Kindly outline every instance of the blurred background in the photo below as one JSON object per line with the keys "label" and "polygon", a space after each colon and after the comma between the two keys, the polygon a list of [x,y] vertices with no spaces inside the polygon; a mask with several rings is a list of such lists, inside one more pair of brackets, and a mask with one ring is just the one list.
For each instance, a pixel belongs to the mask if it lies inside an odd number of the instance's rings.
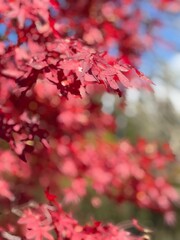
{"label": "blurred background", "polygon": [[[150,1],[137,1],[139,6],[146,17],[146,32],[148,22],[159,20],[160,26],[154,27],[150,30],[154,40],[155,40],[150,48],[147,47],[137,65],[143,73],[147,75],[154,83],[154,93],[145,91],[140,91],[133,89],[127,91],[127,96],[124,111],[119,111],[119,106],[121,103],[118,97],[109,93],[105,93],[101,96],[102,110],[103,112],[112,114],[116,119],[117,127],[117,138],[127,138],[134,144],[138,138],[145,138],[151,140],[156,140],[169,143],[176,157],[176,161],[168,170],[168,177],[170,182],[180,190],[180,12],[178,8],[180,9],[180,2],[176,1],[177,3],[176,7],[162,9],[154,8]],[[162,216],[149,210],[140,209],[131,203],[124,203],[120,206],[106,197],[102,197],[100,206],[96,208],[92,206],[91,200],[94,194],[93,190],[89,190],[88,196],[83,199],[79,205],[74,207],[70,206],[66,209],[74,209],[75,214],[82,224],[92,217],[103,222],[113,222],[121,225],[125,221],[136,217],[142,225],[152,228],[154,232],[152,239],[161,240],[180,240],[180,207],[177,206],[177,218],[175,226],[168,226],[164,221]],[[115,44],[110,46],[109,50],[109,54],[113,56],[118,56],[117,46]],[[8,35],[9,41],[16,42],[16,33],[14,31]],[[0,40],[6,30],[4,24],[0,24]],[[64,3],[65,9],[68,1],[61,1],[62,7]],[[143,22],[141,31],[144,32],[144,24]],[[94,199],[97,205],[100,199]]]}
{"label": "blurred background", "polygon": [[[157,140],[161,142],[168,142],[176,156],[176,163],[169,167],[168,176],[171,183],[176,186],[179,192],[180,188],[180,13],[169,9],[163,11],[153,8],[149,1],[141,1],[141,6],[144,10],[145,15],[150,19],[159,19],[162,23],[161,27],[155,28],[152,34],[157,40],[151,49],[143,54],[139,67],[154,83],[154,93],[143,92],[135,89],[131,89],[127,91],[127,97],[125,111],[120,111],[116,108],[119,103],[119,98],[111,94],[105,92],[101,99],[102,103],[102,111],[116,115],[116,121],[119,128],[118,137],[130,139],[131,142],[135,142],[140,137],[152,140]],[[77,210],[77,215],[82,222],[86,221],[92,216],[96,219],[108,222],[111,221],[118,224],[135,217],[144,225],[152,228],[154,232],[152,239],[175,240],[180,240],[180,210],[177,206],[177,220],[175,226],[170,227],[166,225],[161,216],[148,210],[140,209],[130,203],[125,203],[119,206],[107,198],[103,198],[102,205],[98,208],[91,207],[90,198],[87,197],[81,204]],[[116,57],[116,49],[111,48],[110,54]],[[90,197],[94,193],[89,193]]]}

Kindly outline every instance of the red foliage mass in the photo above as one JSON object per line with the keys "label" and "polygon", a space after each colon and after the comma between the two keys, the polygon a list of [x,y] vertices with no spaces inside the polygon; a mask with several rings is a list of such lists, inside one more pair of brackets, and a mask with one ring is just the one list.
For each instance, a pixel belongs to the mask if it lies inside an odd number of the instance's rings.
{"label": "red foliage mass", "polygon": [[[91,239],[93,240],[98,239],[107,240],[112,239],[112,240],[116,239],[127,240],[142,240],[142,237],[133,236],[128,232],[118,227],[111,224],[103,225],[102,223],[95,221],[88,225],[83,226],[78,223],[71,215],[66,213],[62,210],[61,205],[54,200],[52,205],[44,204],[38,207],[38,205],[33,208],[26,210],[24,210],[22,215],[18,222],[20,224],[25,226],[24,232],[26,239],[33,239],[38,240],[43,239],[47,239],[49,240],[54,239],[51,234],[54,232],[59,240],[64,239],[71,239],[75,240],[84,239]],[[139,226],[136,222],[132,222],[132,226],[137,227],[143,232],[143,227]]]}
{"label": "red foliage mass", "polygon": [[[5,31],[0,37],[0,137],[2,146],[0,152],[0,181],[3,216],[0,232],[5,239],[18,239],[19,235],[27,239],[54,239],[55,233],[58,240],[79,239],[104,239],[140,240],[142,237],[136,237],[112,224],[104,225],[98,222],[94,222],[90,225],[81,226],[73,217],[64,212],[57,201],[59,197],[64,205],[71,202],[77,203],[86,195],[89,187],[95,191],[96,195],[92,201],[98,207],[98,196],[105,195],[120,203],[126,201],[131,201],[140,207],[147,208],[163,213],[168,222],[174,222],[173,204],[179,201],[178,193],[161,173],[174,158],[173,154],[167,145],[160,147],[155,143],[149,143],[141,139],[134,147],[126,139],[111,144],[103,138],[106,131],[116,135],[116,125],[113,116],[102,112],[100,102],[96,101],[96,95],[102,95],[102,89],[98,85],[104,85],[107,91],[116,93],[120,96],[125,97],[126,89],[133,87],[152,90],[152,82],[139,71],[135,67],[145,49],[151,46],[153,39],[149,31],[156,25],[155,21],[150,22],[144,35],[140,34],[140,23],[146,24],[141,11],[136,5],[136,1],[123,0],[118,2],[108,1],[74,1],[68,0],[63,3],[56,0],[10,1],[0,0],[0,23],[5,26]],[[46,189],[45,194],[50,204],[37,204],[30,206],[29,201],[33,199],[38,201],[34,194],[41,188]],[[112,47],[117,52],[118,58],[116,59],[108,54]],[[165,8],[169,1],[161,1],[157,7]],[[49,188],[55,189],[56,195],[49,193]],[[12,33],[17,40],[12,41],[10,37]],[[25,203],[25,207],[20,206]]]}

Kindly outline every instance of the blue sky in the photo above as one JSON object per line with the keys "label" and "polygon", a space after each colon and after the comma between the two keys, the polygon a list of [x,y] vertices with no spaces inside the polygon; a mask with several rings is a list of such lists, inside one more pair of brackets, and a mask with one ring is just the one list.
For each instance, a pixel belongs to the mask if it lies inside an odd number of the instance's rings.
{"label": "blue sky", "polygon": [[[179,52],[180,52],[180,12],[179,14],[175,14],[162,11],[156,9],[151,6],[148,1],[142,1],[141,7],[143,8],[146,15],[149,18],[159,19],[162,22],[163,26],[159,27],[154,30],[154,36],[158,37],[167,42],[167,46],[160,41],[156,41],[152,50],[145,52],[143,56],[141,70],[145,72],[145,73],[149,75],[150,74],[157,71],[159,66],[159,62],[168,62],[175,55]],[[168,43],[170,46],[172,47],[168,47]]]}

